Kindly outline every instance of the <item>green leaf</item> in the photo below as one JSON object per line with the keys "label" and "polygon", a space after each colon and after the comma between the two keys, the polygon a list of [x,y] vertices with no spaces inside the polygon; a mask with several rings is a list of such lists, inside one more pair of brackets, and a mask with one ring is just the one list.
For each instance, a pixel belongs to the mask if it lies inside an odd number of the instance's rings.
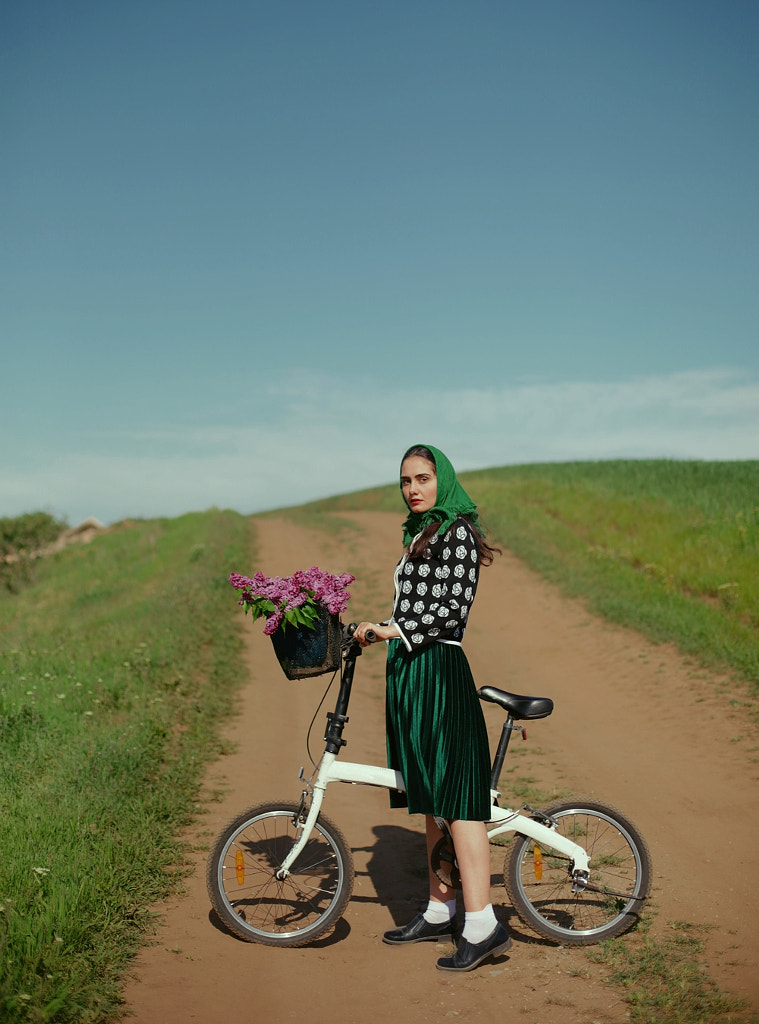
{"label": "green leaf", "polygon": [[245,597],[245,611],[250,610],[254,621],[260,617],[271,615],[276,609],[275,604],[269,599],[261,597],[256,597],[252,599]]}
{"label": "green leaf", "polygon": [[313,628],[318,620],[319,614],[317,607],[312,603],[308,603],[303,605],[288,609],[285,613],[284,622],[298,627]]}
{"label": "green leaf", "polygon": [[317,608],[314,604],[308,604],[301,607],[305,622],[310,628],[314,627],[319,618],[319,612]]}

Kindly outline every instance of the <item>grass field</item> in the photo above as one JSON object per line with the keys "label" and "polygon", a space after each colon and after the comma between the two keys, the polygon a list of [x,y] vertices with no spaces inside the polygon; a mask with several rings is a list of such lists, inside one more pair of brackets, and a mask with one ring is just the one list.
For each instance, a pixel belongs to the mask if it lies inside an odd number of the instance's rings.
{"label": "grass field", "polygon": [[240,647],[226,576],[231,569],[250,561],[250,523],[234,513],[212,512],[173,519],[122,524],[90,545],[65,550],[37,566],[37,584],[16,595],[0,594],[0,957],[0,1019],[4,1022],[91,1022],[108,1020],[118,1005],[121,974],[150,918],[150,905],[174,889],[182,873],[182,850],[177,834],[192,815],[204,763],[220,751],[214,731],[221,716],[228,714],[239,674]]}
{"label": "grass field", "polygon": [[[218,723],[229,713],[240,678],[241,648],[234,596],[226,582],[229,571],[256,564],[253,520],[215,510],[174,519],[122,523],[89,545],[70,548],[35,564],[35,582],[18,593],[0,593],[0,1002],[3,1024],[95,1024],[111,1020],[118,1010],[121,976],[151,918],[151,905],[182,883],[182,848],[178,835],[194,813],[204,764],[219,753]],[[659,461],[591,463],[511,467],[461,475],[479,506],[490,536],[607,617],[679,646],[695,658],[741,676],[759,693],[759,463],[684,463]],[[320,529],[347,529],[335,511],[357,508],[403,510],[396,485],[313,503],[287,513]],[[685,1007],[695,983],[684,979],[682,1001],[655,1020],[702,1021]],[[647,973],[617,945],[616,968],[645,989]],[[654,963],[650,940],[644,954]]]}

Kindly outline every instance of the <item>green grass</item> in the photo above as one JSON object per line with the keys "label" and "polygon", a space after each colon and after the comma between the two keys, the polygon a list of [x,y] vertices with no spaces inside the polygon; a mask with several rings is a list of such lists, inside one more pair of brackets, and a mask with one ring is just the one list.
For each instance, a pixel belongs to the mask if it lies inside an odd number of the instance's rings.
{"label": "green grass", "polygon": [[[671,642],[709,666],[726,668],[752,682],[759,691],[759,461],[731,462],[685,462],[664,460],[616,461],[513,466],[462,474],[461,479],[477,503],[491,539],[505,546],[572,595],[582,597],[590,608],[613,621],[637,629],[655,641]],[[338,510],[373,508],[403,513],[398,487],[391,485],[307,505],[321,516]]]}
{"label": "green grass", "polygon": [[96,1022],[111,1019],[118,1006],[121,975],[151,917],[151,905],[178,887],[182,873],[182,848],[176,836],[193,814],[204,764],[221,750],[213,732],[220,717],[229,711],[238,678],[241,646],[226,575],[249,561],[250,523],[234,513],[213,511],[179,518],[122,524],[86,546],[67,549],[39,564],[36,585],[13,597],[0,595],[0,954],[0,1018],[5,1022]]}
{"label": "green grass", "polygon": [[723,993],[706,974],[700,962],[704,947],[702,936],[704,929],[684,922],[672,922],[668,936],[656,939],[650,936],[646,927],[631,935],[604,942],[597,949],[589,951],[589,957],[609,969],[609,983],[619,987],[629,1008],[629,1017],[633,1024],[755,1024],[757,1020],[746,1001]]}

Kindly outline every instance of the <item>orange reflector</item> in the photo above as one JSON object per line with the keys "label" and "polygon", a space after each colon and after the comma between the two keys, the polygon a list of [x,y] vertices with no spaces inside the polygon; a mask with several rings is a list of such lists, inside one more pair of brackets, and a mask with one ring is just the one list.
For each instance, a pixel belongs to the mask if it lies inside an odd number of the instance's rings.
{"label": "orange reflector", "polygon": [[238,885],[243,885],[245,878],[245,871],[244,860],[242,852],[239,849],[236,853],[235,860],[236,874]]}
{"label": "orange reflector", "polygon": [[542,852],[539,846],[536,844],[533,849],[533,868],[536,881],[540,882],[542,879],[543,868],[542,870]]}

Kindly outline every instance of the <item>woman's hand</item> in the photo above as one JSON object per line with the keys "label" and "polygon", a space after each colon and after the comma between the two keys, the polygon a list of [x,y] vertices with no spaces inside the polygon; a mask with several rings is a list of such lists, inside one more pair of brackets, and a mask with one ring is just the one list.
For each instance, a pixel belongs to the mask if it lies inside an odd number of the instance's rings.
{"label": "woman's hand", "polygon": [[399,637],[400,633],[395,624],[385,625],[369,622],[361,622],[354,632],[354,636],[359,642],[362,647],[368,646],[372,641],[366,639],[366,635],[367,631],[372,631],[375,636],[374,641],[381,641]]}

